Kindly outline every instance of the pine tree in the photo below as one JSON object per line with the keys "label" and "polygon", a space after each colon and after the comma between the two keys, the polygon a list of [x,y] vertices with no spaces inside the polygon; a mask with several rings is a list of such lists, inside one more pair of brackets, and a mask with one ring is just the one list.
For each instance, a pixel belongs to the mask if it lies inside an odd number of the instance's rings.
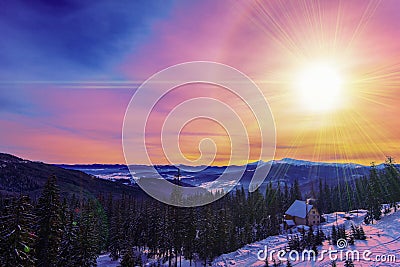
{"label": "pine tree", "polygon": [[62,266],[69,267],[77,266],[77,260],[79,257],[79,245],[78,241],[79,227],[77,221],[77,215],[70,211],[68,219],[66,220],[61,243],[60,247],[60,251],[58,259],[58,266]]}
{"label": "pine tree", "polygon": [[183,242],[183,252],[185,259],[189,260],[191,265],[193,258],[194,260],[195,248],[195,240],[197,231],[196,230],[196,216],[194,208],[190,208],[185,211],[185,220],[186,224],[185,229],[185,236]]}
{"label": "pine tree", "polygon": [[98,243],[97,249],[97,253],[99,253],[107,249],[108,237],[108,220],[107,215],[104,209],[99,200],[96,199],[95,198],[91,204],[92,206],[92,212],[94,216],[94,228],[97,235]]}
{"label": "pine tree", "polygon": [[370,224],[373,220],[373,219],[372,215],[370,211],[369,210],[364,218],[364,220],[363,220],[366,225]]}
{"label": "pine tree", "polygon": [[276,261],[277,260],[273,259],[273,267],[277,267],[281,266],[281,261],[280,260]]}
{"label": "pine tree", "polygon": [[291,200],[290,195],[289,188],[287,183],[285,183],[284,188],[284,203],[283,210],[286,211],[289,207],[291,204]]}
{"label": "pine tree", "polygon": [[95,266],[99,250],[99,229],[97,228],[96,219],[95,207],[92,201],[89,201],[86,208],[82,211],[82,215],[78,223],[79,231],[78,229],[77,244],[77,253],[75,259],[77,266],[88,267]]}
{"label": "pine tree", "polygon": [[38,201],[38,204],[36,208],[37,212],[36,213],[38,217],[38,235],[37,252],[38,266],[44,267],[51,266],[57,266],[57,263],[62,233],[61,208],[58,186],[56,184],[56,177],[54,175],[48,179],[41,195]]}
{"label": "pine tree", "polygon": [[381,216],[382,193],[381,190],[380,179],[375,165],[373,164],[371,165],[369,182],[368,186],[369,188],[367,198],[368,196],[368,208],[371,221],[373,224],[373,220],[380,220]]}
{"label": "pine tree", "polygon": [[[163,210],[160,202],[155,202],[154,205],[146,205],[145,210],[145,218],[148,218],[148,229],[144,230],[147,245],[149,248],[149,257],[152,257],[154,255],[158,255],[160,251],[159,250],[161,244],[162,226],[161,227],[162,221],[162,214]],[[186,218],[188,223],[194,223],[190,218]]]}
{"label": "pine tree", "polygon": [[317,244],[313,244],[311,249],[315,252],[316,258],[318,255],[318,249],[316,245]]}
{"label": "pine tree", "polygon": [[113,260],[117,260],[121,255],[122,250],[125,248],[125,240],[126,236],[124,235],[123,222],[124,218],[123,217],[123,208],[124,210],[123,201],[125,200],[119,200],[113,207],[114,211],[112,213],[113,217],[109,220],[111,221],[110,225],[109,236],[110,236],[109,240],[109,244],[110,256]]}
{"label": "pine tree", "polygon": [[120,266],[123,267],[132,267],[136,266],[136,260],[133,254],[132,249],[128,249],[124,254],[121,261]]}
{"label": "pine tree", "polygon": [[351,259],[347,259],[345,262],[344,266],[347,267],[354,267],[354,264],[352,260]]}
{"label": "pine tree", "polygon": [[355,227],[353,223],[350,228],[351,230],[351,234],[354,238],[355,239],[359,239],[359,232],[356,230],[358,230],[356,226]]}
{"label": "pine tree", "polygon": [[181,258],[183,243],[185,232],[186,224],[185,226],[184,216],[185,208],[177,207],[171,207],[171,210],[173,218],[174,223],[173,224],[172,230],[173,238],[172,242],[173,246],[173,250],[175,255],[175,262],[177,262],[181,260]]}
{"label": "pine tree", "polygon": [[296,200],[300,200],[302,199],[302,195],[300,189],[299,183],[297,179],[294,182],[294,183],[291,189],[291,201],[292,199],[291,203],[292,203]]}
{"label": "pine tree", "polygon": [[323,244],[323,242],[326,238],[324,232],[323,233],[322,229],[318,228],[317,231],[317,235],[315,237],[315,244],[318,246]]}
{"label": "pine tree", "polygon": [[34,230],[34,224],[36,219],[33,213],[33,208],[27,196],[21,196],[17,199],[10,200],[10,204],[5,206],[5,208],[0,218],[0,263],[4,266],[26,267],[35,266],[34,248],[36,237]]}
{"label": "pine tree", "polygon": [[[107,224],[108,234],[110,233],[111,220],[113,217],[113,197],[111,193],[110,192],[104,205],[107,218]],[[106,248],[108,252],[109,250],[110,240],[110,236],[108,235],[108,237],[106,241]]]}
{"label": "pine tree", "polygon": [[310,228],[307,235],[306,240],[306,247],[309,248],[313,246],[315,241],[315,236],[313,232],[312,228]]}
{"label": "pine tree", "polygon": [[349,238],[348,244],[350,245],[354,245],[355,243],[355,239],[353,235],[350,235]]}
{"label": "pine tree", "polygon": [[325,213],[329,213],[334,211],[334,209],[333,205],[338,202],[333,201],[332,196],[332,190],[329,186],[326,180],[324,182],[324,196],[323,198],[325,199],[324,206],[324,211]]}
{"label": "pine tree", "polygon": [[227,248],[227,239],[229,234],[228,229],[228,227],[226,219],[226,210],[224,209],[220,209],[222,210],[219,210],[216,217],[215,218],[216,224],[215,239],[215,243],[213,251],[215,255],[219,255],[225,253]]}
{"label": "pine tree", "polygon": [[204,266],[211,262],[215,255],[212,250],[211,244],[215,243],[215,236],[214,225],[211,206],[209,205],[204,207],[202,216],[199,221],[199,238],[198,242],[199,254],[199,258],[204,261]]}
{"label": "pine tree", "polygon": [[386,198],[387,203],[389,203],[394,207],[394,211],[397,211],[397,203],[400,199],[399,194],[400,196],[400,174],[396,167],[394,165],[394,161],[392,157],[387,157],[385,164],[385,168],[383,176],[385,185],[386,185],[386,194],[387,200]]}
{"label": "pine tree", "polygon": [[339,226],[337,229],[337,235],[338,239],[347,239],[347,234],[344,226]]}
{"label": "pine tree", "polygon": [[317,199],[318,197],[317,206],[318,210],[321,212],[325,212],[325,196],[323,196],[324,192],[323,193],[323,188],[322,179],[319,179],[318,190]]}
{"label": "pine tree", "polygon": [[332,224],[331,238],[332,244],[336,244],[338,238],[338,234],[335,226],[333,225]]}
{"label": "pine tree", "polygon": [[307,247],[307,243],[306,232],[304,228],[303,229],[301,232],[300,245],[300,249],[301,251],[305,249]]}

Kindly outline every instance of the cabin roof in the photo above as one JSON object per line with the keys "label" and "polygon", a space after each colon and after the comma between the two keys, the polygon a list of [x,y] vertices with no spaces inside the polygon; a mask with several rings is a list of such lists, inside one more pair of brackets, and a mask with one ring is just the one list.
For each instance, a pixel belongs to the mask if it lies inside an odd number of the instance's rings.
{"label": "cabin roof", "polygon": [[295,200],[291,206],[290,206],[286,212],[287,215],[294,216],[301,218],[305,218],[306,216],[306,209],[308,214],[313,207],[314,206],[310,204],[306,204],[306,202],[304,201],[299,200]]}

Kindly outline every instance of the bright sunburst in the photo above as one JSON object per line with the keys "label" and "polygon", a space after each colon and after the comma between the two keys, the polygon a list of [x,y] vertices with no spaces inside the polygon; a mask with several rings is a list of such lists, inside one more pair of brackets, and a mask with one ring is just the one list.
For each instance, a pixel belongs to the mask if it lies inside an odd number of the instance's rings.
{"label": "bright sunburst", "polygon": [[313,63],[303,67],[299,72],[294,82],[294,86],[298,94],[300,103],[309,111],[318,112],[324,112],[336,110],[340,107],[342,97],[343,83],[343,78],[336,67],[332,64],[321,62]]}

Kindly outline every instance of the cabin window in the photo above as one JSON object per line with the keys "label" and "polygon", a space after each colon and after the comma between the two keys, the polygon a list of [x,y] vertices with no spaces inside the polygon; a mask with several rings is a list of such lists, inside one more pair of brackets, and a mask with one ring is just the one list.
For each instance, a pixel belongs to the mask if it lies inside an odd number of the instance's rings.
{"label": "cabin window", "polygon": [[312,211],[313,214],[315,214],[315,211]]}
{"label": "cabin window", "polygon": [[315,221],[313,221],[313,224],[315,224]]}

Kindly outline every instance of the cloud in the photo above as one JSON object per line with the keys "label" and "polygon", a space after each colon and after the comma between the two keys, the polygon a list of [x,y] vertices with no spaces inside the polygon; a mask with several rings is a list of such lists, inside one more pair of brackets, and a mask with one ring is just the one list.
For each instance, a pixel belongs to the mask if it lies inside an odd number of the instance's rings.
{"label": "cloud", "polygon": [[123,157],[121,143],[121,132],[124,113],[130,94],[128,90],[95,90],[91,89],[74,90],[45,88],[43,89],[37,88],[31,91],[35,93],[26,99],[31,99],[35,106],[32,112],[26,111],[19,113],[13,108],[8,108],[4,111],[0,111],[0,141],[0,151],[12,153],[27,158],[49,162],[95,162],[99,157],[106,158],[104,162],[123,162]]}

